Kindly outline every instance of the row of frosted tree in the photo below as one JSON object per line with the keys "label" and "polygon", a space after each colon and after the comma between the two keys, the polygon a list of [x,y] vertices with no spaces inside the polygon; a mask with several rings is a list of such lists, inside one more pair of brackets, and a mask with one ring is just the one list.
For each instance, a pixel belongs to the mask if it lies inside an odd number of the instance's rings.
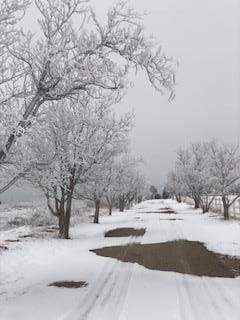
{"label": "row of frosted tree", "polygon": [[[41,190],[45,195],[49,209],[59,220],[59,236],[68,239],[72,204],[73,199],[87,199],[93,202],[95,206],[94,222],[98,222],[101,203],[104,199],[108,204],[110,214],[114,203],[122,210],[137,198],[144,183],[138,168],[140,162],[129,157],[129,135],[133,120],[131,114],[117,116],[113,110],[115,105],[120,103],[129,85],[129,75],[133,76],[133,71],[139,71],[145,74],[151,85],[162,93],[168,92],[170,101],[174,96],[175,68],[177,63],[166,56],[160,47],[156,47],[151,37],[146,36],[142,24],[143,17],[130,8],[122,0],[109,10],[104,23],[100,22],[89,0],[2,0],[0,5],[0,193],[5,191],[21,179],[27,180]],[[33,25],[34,33],[26,22],[32,15],[37,17]]]}
{"label": "row of frosted tree", "polygon": [[209,142],[192,143],[188,147],[177,150],[177,158],[174,170],[169,173],[166,189],[180,202],[181,202],[183,196],[192,198],[195,204],[195,208],[202,208],[204,214],[209,211],[213,202],[216,197],[221,197],[224,214],[224,218],[228,220],[230,217],[230,209],[233,204],[240,196],[240,151],[238,145],[225,144],[218,141],[213,140]]}

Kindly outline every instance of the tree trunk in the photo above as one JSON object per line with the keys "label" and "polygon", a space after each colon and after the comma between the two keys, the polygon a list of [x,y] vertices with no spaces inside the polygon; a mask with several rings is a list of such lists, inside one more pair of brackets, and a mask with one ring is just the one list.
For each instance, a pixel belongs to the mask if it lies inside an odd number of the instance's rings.
{"label": "tree trunk", "polygon": [[222,199],[224,211],[224,218],[225,220],[229,220],[230,216],[229,215],[229,205],[227,201],[225,196],[222,196]]}
{"label": "tree trunk", "polygon": [[61,193],[62,191],[60,206],[57,205],[57,203],[56,202],[56,207],[58,208],[59,230],[59,237],[63,239],[69,239],[69,231],[70,225],[71,211],[72,203],[73,187],[71,192],[68,192],[67,196],[67,200],[65,197],[66,197],[65,189],[61,188]]}
{"label": "tree trunk", "polygon": [[95,203],[95,210],[94,219],[94,223],[97,224],[99,223],[99,219],[100,207],[100,200],[96,200]]}
{"label": "tree trunk", "polygon": [[65,213],[64,207],[64,203],[65,202],[61,201],[60,206],[58,213],[59,230],[59,238],[65,239],[63,238],[65,238],[66,230]]}
{"label": "tree trunk", "polygon": [[181,195],[176,193],[175,194],[176,200],[179,204],[180,203],[182,202]]}
{"label": "tree trunk", "polygon": [[70,222],[71,216],[72,200],[72,192],[70,192],[67,197],[66,207],[65,218],[65,230],[64,237],[65,239],[69,239],[70,238],[69,235]]}
{"label": "tree trunk", "polygon": [[198,198],[194,198],[194,207],[195,209],[199,209],[200,207],[200,202]]}
{"label": "tree trunk", "polygon": [[39,108],[44,101],[38,93],[37,92],[27,107],[22,117],[22,120],[19,121],[16,128],[16,132],[11,133],[8,138],[4,149],[0,149],[0,163],[4,161],[7,157],[7,155],[16,141],[16,137],[21,137],[24,131],[30,124],[28,120],[34,114],[36,114]]}
{"label": "tree trunk", "polygon": [[112,214],[112,204],[110,203],[108,204],[109,212],[109,216],[113,215]]}
{"label": "tree trunk", "polygon": [[112,201],[110,197],[106,196],[106,200],[108,205],[109,215],[110,217],[112,214]]}
{"label": "tree trunk", "polygon": [[125,201],[124,200],[120,200],[119,202],[119,206],[120,212],[124,212],[125,206]]}
{"label": "tree trunk", "polygon": [[203,214],[207,213],[208,211],[208,209],[206,205],[203,205],[202,208]]}
{"label": "tree trunk", "polygon": [[201,199],[200,202],[200,206],[203,212],[204,215],[207,211],[208,213],[208,203],[205,202],[204,199]]}

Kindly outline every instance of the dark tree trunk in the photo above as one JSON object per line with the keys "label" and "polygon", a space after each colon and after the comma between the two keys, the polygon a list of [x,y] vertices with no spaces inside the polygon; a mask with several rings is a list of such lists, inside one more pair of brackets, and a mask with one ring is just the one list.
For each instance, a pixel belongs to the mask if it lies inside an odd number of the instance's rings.
{"label": "dark tree trunk", "polygon": [[63,196],[62,199],[62,200],[59,207],[58,212],[59,229],[59,238],[65,239],[66,229],[65,212],[64,203]]}
{"label": "dark tree trunk", "polygon": [[65,218],[65,230],[64,237],[65,239],[69,239],[69,234],[70,222],[71,216],[72,200],[72,192],[68,194],[67,199],[66,205]]}
{"label": "dark tree trunk", "polygon": [[230,216],[229,215],[229,205],[227,201],[225,196],[222,196],[222,199],[224,211],[224,218],[225,220],[229,220]]}
{"label": "dark tree trunk", "polygon": [[121,199],[120,198],[119,205],[120,212],[124,212],[125,206],[125,201]]}
{"label": "dark tree trunk", "polygon": [[73,177],[70,178],[69,190],[67,194],[63,188],[61,188],[61,200],[59,210],[59,237],[65,239],[69,239],[69,233],[71,214],[72,203],[72,199],[74,188],[74,184]]}
{"label": "dark tree trunk", "polygon": [[[16,132],[11,133],[8,138],[4,149],[0,149],[0,163],[4,161],[6,158],[8,153],[11,149],[14,144],[15,144],[16,140],[17,137],[21,137],[22,136],[22,132],[24,132],[24,128],[25,129],[32,124],[28,121],[31,116],[36,114],[39,108],[44,101],[39,94],[36,94],[33,98],[30,103],[27,107],[22,117],[22,118],[17,125]],[[22,129],[23,130],[18,130],[18,129]]]}
{"label": "dark tree trunk", "polygon": [[112,202],[113,202],[110,197],[107,196],[106,199],[108,206],[108,208],[109,216],[113,215],[112,214]]}
{"label": "dark tree trunk", "polygon": [[194,198],[194,207],[195,209],[199,209],[200,207],[200,202],[198,198]]}
{"label": "dark tree trunk", "polygon": [[96,200],[95,203],[95,210],[94,219],[94,223],[97,224],[99,223],[99,219],[100,207],[100,200]]}
{"label": "dark tree trunk", "polygon": [[110,203],[108,204],[109,212],[109,216],[113,215],[112,214],[112,204]]}
{"label": "dark tree trunk", "polygon": [[203,214],[207,213],[209,210],[208,206],[204,205],[202,207]]}
{"label": "dark tree trunk", "polygon": [[180,203],[182,202],[181,194],[175,193],[175,197],[177,202]]}

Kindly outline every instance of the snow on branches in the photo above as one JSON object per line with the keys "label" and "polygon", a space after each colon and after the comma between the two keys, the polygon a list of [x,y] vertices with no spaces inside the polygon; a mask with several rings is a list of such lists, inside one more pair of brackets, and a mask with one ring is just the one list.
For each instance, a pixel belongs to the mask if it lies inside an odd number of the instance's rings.
{"label": "snow on branches", "polygon": [[168,180],[167,187],[170,192],[175,195],[178,200],[181,201],[181,195],[186,195],[190,197],[194,200],[196,208],[202,207],[203,212],[207,212],[210,208],[213,201],[216,196],[221,196],[224,210],[224,215],[225,219],[229,219],[229,209],[236,199],[240,197],[240,155],[238,145],[228,145],[214,140],[209,142],[194,143],[184,149],[180,149],[177,153],[177,158],[175,170],[170,173]]}
{"label": "snow on branches", "polygon": [[[158,90],[162,92],[168,91],[173,98],[174,77],[176,64],[171,58],[167,58],[161,49],[155,49],[149,38],[145,36],[141,21],[142,16],[129,9],[124,2],[120,2],[113,8],[109,10],[106,23],[102,26],[98,21],[94,11],[87,4],[86,0],[66,0],[62,1],[50,0],[35,0],[34,3],[40,13],[39,24],[40,32],[34,35],[29,32],[19,31],[17,40],[8,46],[8,53],[12,60],[14,65],[18,65],[21,76],[13,85],[19,89],[12,95],[19,100],[19,112],[22,118],[16,124],[15,128],[5,141],[5,145],[0,152],[0,162],[4,161],[16,139],[16,133],[20,129],[24,132],[31,123],[31,118],[35,117],[39,110],[40,106],[50,101],[59,101],[66,98],[70,98],[84,92],[93,98],[101,99],[107,92],[115,92],[116,101],[120,98],[126,87],[128,71],[132,68],[137,70],[141,68],[145,71],[151,84]],[[77,26],[74,22],[75,16],[81,24]]]}

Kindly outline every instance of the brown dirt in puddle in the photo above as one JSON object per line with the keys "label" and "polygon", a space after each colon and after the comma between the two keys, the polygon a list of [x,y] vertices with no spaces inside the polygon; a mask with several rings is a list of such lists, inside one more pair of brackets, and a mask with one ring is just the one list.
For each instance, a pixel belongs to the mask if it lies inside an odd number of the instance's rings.
{"label": "brown dirt in puddle", "polygon": [[74,289],[78,288],[82,288],[87,286],[88,284],[87,282],[81,281],[77,282],[73,281],[57,281],[59,282],[54,282],[48,285],[49,286],[53,286],[61,288],[74,288]]}
{"label": "brown dirt in puddle", "polygon": [[0,245],[0,250],[5,250],[3,251],[8,250],[8,247],[3,245]]}
{"label": "brown dirt in puddle", "polygon": [[177,218],[172,218],[166,219],[160,218],[161,221],[182,221],[185,219]]}
{"label": "brown dirt in puddle", "polygon": [[90,250],[100,256],[116,258],[121,261],[126,262],[137,263],[149,269],[156,270],[176,272],[184,274],[188,274],[197,276],[220,277],[232,278],[240,276],[240,258],[232,257],[215,253],[208,250],[203,243],[184,240],[180,240],[176,241],[153,244],[133,244],[125,246],[104,247],[100,249]]}
{"label": "brown dirt in puddle", "polygon": [[143,236],[145,234],[146,230],[147,229],[140,228],[142,229],[126,228],[118,228],[116,229],[110,230],[105,233],[105,237],[120,237],[137,236]]}
{"label": "brown dirt in puddle", "polygon": [[165,210],[164,208],[164,210],[160,210],[146,211],[140,212],[142,213],[149,214],[153,213],[166,214],[176,214],[176,212],[170,209]]}

